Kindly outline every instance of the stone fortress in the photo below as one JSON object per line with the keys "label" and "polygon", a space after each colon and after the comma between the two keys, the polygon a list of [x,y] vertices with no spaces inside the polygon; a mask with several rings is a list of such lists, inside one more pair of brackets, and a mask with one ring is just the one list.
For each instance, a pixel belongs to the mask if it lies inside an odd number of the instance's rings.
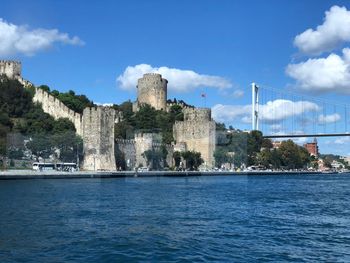
{"label": "stone fortress", "polygon": [[[183,104],[179,104],[183,109],[184,117],[184,121],[177,121],[173,127],[173,135],[175,140],[174,144],[166,146],[168,152],[167,163],[172,165],[172,153],[175,151],[184,151],[191,150],[200,152],[204,161],[204,165],[208,168],[214,167],[214,159],[213,155],[215,150],[216,142],[216,125],[211,116],[211,109],[207,108],[197,108],[187,107]],[[137,111],[142,104],[148,104],[158,110],[164,110],[169,111],[170,107],[175,104],[171,102],[167,103],[167,80],[162,78],[161,74],[153,73],[148,73],[138,80],[137,91],[138,96],[136,101],[133,105],[133,111]],[[154,134],[136,134],[134,141],[130,142],[136,149],[124,152],[136,152],[135,158],[125,153],[126,160],[130,160],[138,166],[145,166],[146,161],[140,154],[147,150],[154,149],[160,140],[156,141]],[[125,148],[125,145],[120,147],[119,144],[126,144],[121,140],[116,144],[120,149]]]}
{"label": "stone fortress", "polygon": [[157,110],[166,110],[167,106],[167,85],[168,81],[162,78],[161,74],[152,73],[148,73],[138,80],[137,89],[137,99],[133,106],[133,111],[137,111],[139,107],[143,104],[148,104],[152,106]]}
{"label": "stone fortress", "polygon": [[[35,88],[34,102],[40,103],[44,111],[52,116],[56,119],[61,118],[67,118],[74,124],[77,134],[83,138],[84,150],[84,158],[82,166],[83,170],[116,170],[115,152],[118,151],[123,154],[128,168],[131,169],[142,166],[147,166],[143,153],[148,150],[162,147],[160,134],[152,133],[136,133],[134,139],[130,140],[115,139],[114,134],[115,124],[122,119],[121,113],[110,107],[100,106],[84,109],[83,114],[72,111],[59,100],[42,89]],[[173,160],[172,155],[174,151],[182,151],[193,150],[201,153],[204,163],[207,168],[212,168],[214,164],[213,154],[215,150],[216,140],[216,129],[215,122],[211,117],[211,110],[207,108],[193,108],[180,105],[183,109],[184,117],[184,121],[177,121],[173,127],[173,132],[175,143],[165,146],[168,153],[166,161],[169,165],[173,165]],[[152,73],[148,73],[138,80],[137,91],[137,99],[133,106],[133,111],[136,112],[142,104],[148,104],[158,110],[163,110],[168,111],[174,103],[167,103],[167,80],[162,78],[160,74]],[[0,74],[4,74],[11,79],[17,79],[24,87],[33,86],[29,81],[23,79],[21,75],[21,63],[14,61],[0,61]]]}

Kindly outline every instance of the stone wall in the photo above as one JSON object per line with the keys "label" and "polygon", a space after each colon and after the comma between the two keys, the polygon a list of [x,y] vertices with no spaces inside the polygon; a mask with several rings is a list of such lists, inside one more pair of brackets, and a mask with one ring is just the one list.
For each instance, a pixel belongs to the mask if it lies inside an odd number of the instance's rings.
{"label": "stone wall", "polygon": [[[116,139],[116,145],[117,149],[124,154],[125,160],[129,169],[132,169],[136,167],[147,167],[147,160],[142,156],[145,151],[153,149],[154,150],[160,150],[163,145],[161,142],[161,135],[156,133],[137,133],[134,140],[128,140]],[[165,145],[166,149],[168,153],[165,161],[169,166],[173,166],[173,158],[172,158],[174,150],[172,145]]]}
{"label": "stone wall", "polygon": [[44,111],[56,119],[61,118],[67,118],[74,124],[77,134],[83,138],[84,148],[84,154],[83,169],[88,170],[115,170],[116,168],[114,152],[114,125],[121,117],[121,115],[111,108],[101,106],[93,108],[85,108],[83,114],[80,114],[70,109],[59,100],[42,89],[37,88],[33,100],[35,102],[40,103]]}
{"label": "stone wall", "polygon": [[[178,121],[174,123],[173,130],[174,138],[177,144],[175,147],[180,149],[184,148],[187,150],[193,150],[201,153],[201,156],[205,162],[204,165],[210,168],[214,166],[214,159],[213,155],[215,150],[216,142],[216,128],[215,121],[212,120],[211,115],[211,110],[206,108],[199,108],[195,109],[189,108],[183,109],[184,115],[184,121]],[[187,146],[183,147],[184,142]],[[176,146],[179,144],[179,147]]]}
{"label": "stone wall", "polygon": [[167,110],[167,85],[168,81],[162,78],[160,74],[153,73],[143,74],[143,78],[138,79],[137,92],[137,96],[138,94],[136,105],[133,106],[133,111],[137,110],[140,105],[144,104],[148,104],[158,110]]}
{"label": "stone wall", "polygon": [[134,169],[132,168],[136,167],[136,151],[135,140],[131,140],[117,139],[115,145],[116,149],[122,153],[123,153],[126,164],[127,169]]}
{"label": "stone wall", "polygon": [[114,149],[115,144],[114,135],[114,126],[116,113],[113,108],[100,106],[99,107],[85,108],[83,114],[83,130],[84,152],[83,170],[116,170],[115,154]]}
{"label": "stone wall", "polygon": [[82,115],[70,109],[65,105],[58,99],[51,95],[47,92],[41,89],[37,88],[35,94],[33,98],[33,101],[41,104],[44,111],[45,112],[49,114],[54,118],[56,119],[61,118],[66,118],[70,120],[74,125],[76,129],[77,134],[81,136],[83,136],[82,124]]}
{"label": "stone wall", "polygon": [[16,61],[0,60],[0,74],[5,74],[8,78],[13,79],[21,78],[21,62]]}
{"label": "stone wall", "polygon": [[146,159],[142,155],[145,151],[153,149],[152,148],[154,143],[160,142],[160,137],[158,134],[152,133],[138,133],[136,134],[135,134],[136,154],[136,167],[142,166],[143,167],[147,167],[147,163]]}

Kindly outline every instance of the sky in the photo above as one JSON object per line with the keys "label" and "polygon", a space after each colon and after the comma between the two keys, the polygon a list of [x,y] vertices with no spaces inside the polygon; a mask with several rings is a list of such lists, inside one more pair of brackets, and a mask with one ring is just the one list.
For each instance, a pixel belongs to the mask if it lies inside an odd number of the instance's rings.
{"label": "sky", "polygon": [[[52,89],[63,91],[73,90],[78,94],[85,94],[96,103],[120,103],[127,100],[136,100],[136,80],[146,72],[158,72],[168,79],[168,98],[177,98],[199,107],[210,107],[215,120],[240,129],[250,129],[251,93],[251,83],[256,82],[259,86],[273,89],[276,95],[261,95],[260,118],[265,133],[310,132],[316,125],[318,130],[331,132],[330,127],[346,127],[345,120],[350,120],[342,106],[327,109],[322,101],[334,101],[340,104],[348,103],[350,92],[350,2],[321,0],[295,1],[278,0],[274,1],[192,0],[145,1],[139,0],[117,1],[14,1],[0,1],[0,59],[13,59],[22,61],[22,76],[36,85],[46,84]],[[319,138],[320,152],[350,155],[350,137]],[[291,120],[291,115],[313,119],[314,123],[299,125],[296,120]],[[278,96],[278,91],[294,92],[306,96]],[[312,139],[298,139],[297,142],[302,143]]]}

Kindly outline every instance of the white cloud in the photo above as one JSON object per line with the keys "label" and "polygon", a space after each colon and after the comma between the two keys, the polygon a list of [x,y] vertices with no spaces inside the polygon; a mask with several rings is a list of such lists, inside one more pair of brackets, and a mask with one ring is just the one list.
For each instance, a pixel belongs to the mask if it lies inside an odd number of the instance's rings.
{"label": "white cloud", "polygon": [[350,92],[350,49],[345,47],[342,51],[343,55],[339,56],[333,53],[325,58],[308,59],[307,61],[296,64],[289,64],[286,69],[286,73],[297,81],[298,86],[303,90],[317,92],[325,92],[336,91],[334,92],[349,94]]}
{"label": "white cloud", "polygon": [[244,96],[244,91],[242,90],[235,90],[232,95],[233,95],[234,98],[240,98]]}
{"label": "white cloud", "polygon": [[338,113],[334,113],[336,114],[324,115],[322,114],[318,116],[318,120],[319,124],[324,124],[333,123],[338,121],[342,118],[341,117]]}
{"label": "white cloud", "polygon": [[314,112],[320,110],[320,107],[316,104],[312,102],[306,101],[298,101],[294,102],[289,100],[278,99],[273,101],[269,101],[264,105],[259,106],[260,120],[269,123],[281,121],[290,117],[294,116],[298,116],[305,112]]}
{"label": "white cloud", "polygon": [[323,52],[332,50],[343,43],[350,41],[350,12],[344,7],[334,6],[330,8],[330,10],[325,12],[325,16],[324,21],[322,25],[317,26],[316,31],[310,28],[295,37],[294,42],[295,46],[299,48],[299,50],[306,54],[315,55],[321,54]]}
{"label": "white cloud", "polygon": [[223,122],[225,123],[234,121],[238,119],[239,118],[249,118],[249,114],[251,113],[251,105],[229,105],[217,104],[212,107],[212,114],[214,119],[219,122]]}
{"label": "white cloud", "polygon": [[[320,107],[316,104],[312,102],[306,101],[297,101],[295,102],[288,100],[277,99],[279,100],[269,101],[263,105],[259,105],[259,120],[266,123],[275,124],[284,120],[290,117],[295,116],[299,116],[306,112],[315,112],[320,110]],[[213,118],[217,121],[226,123],[239,120],[244,123],[251,123],[251,105],[230,105],[216,104],[212,109]]]}
{"label": "white cloud", "polygon": [[76,36],[71,37],[66,33],[62,33],[55,29],[30,29],[26,26],[20,26],[13,24],[7,22],[0,18],[0,56],[10,56],[18,54],[22,54],[30,56],[41,50],[47,49],[53,46],[53,44],[57,42],[65,44],[74,45],[81,45],[85,43]]}
{"label": "white cloud", "polygon": [[333,141],[332,142],[332,143],[337,144],[343,145],[341,144],[349,143],[350,141],[350,137],[342,137],[337,139]]}
{"label": "white cloud", "polygon": [[199,87],[210,87],[222,89],[228,88],[232,88],[232,83],[228,80],[222,77],[216,76],[199,74],[191,70],[184,70],[162,66],[163,67],[153,67],[148,64],[140,64],[133,66],[128,66],[123,73],[117,77],[117,83],[120,88],[126,90],[131,90],[135,89],[137,84],[137,80],[142,77],[146,73],[158,73],[162,75],[162,77],[168,80],[168,89],[174,91],[181,92],[185,92],[193,90]]}
{"label": "white cloud", "polygon": [[282,127],[282,125],[280,124],[273,124],[269,126],[271,127],[270,128],[272,132],[277,132],[281,131]]}

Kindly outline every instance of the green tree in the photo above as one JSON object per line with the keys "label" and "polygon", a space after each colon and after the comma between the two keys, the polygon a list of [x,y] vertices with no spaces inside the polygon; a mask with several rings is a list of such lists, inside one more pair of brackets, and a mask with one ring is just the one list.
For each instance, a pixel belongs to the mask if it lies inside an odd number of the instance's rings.
{"label": "green tree", "polygon": [[145,151],[142,155],[145,159],[146,157],[147,165],[153,170],[161,170],[164,166],[164,153],[162,149],[152,149]]}
{"label": "green tree", "polygon": [[24,89],[22,85],[16,80],[8,79],[6,76],[2,75],[0,77],[0,111],[2,114],[6,114],[10,117],[20,117],[32,107],[32,94],[28,90]]}
{"label": "green tree", "polygon": [[214,155],[215,163],[217,167],[221,167],[223,163],[229,163],[233,161],[228,154],[227,148],[225,147],[217,147],[217,148],[214,153]]}
{"label": "green tree", "polygon": [[186,168],[192,170],[198,170],[198,168],[204,161],[201,157],[201,153],[193,151],[186,151],[181,153],[184,160],[185,160],[186,164]]}
{"label": "green tree", "polygon": [[50,155],[54,154],[54,151],[51,138],[50,138],[45,134],[35,134],[27,144],[27,148],[36,156],[36,160],[39,161],[39,157],[46,159],[49,158]]}
{"label": "green tree", "polygon": [[180,166],[181,158],[181,152],[177,151],[176,150],[173,154],[174,164],[175,162],[175,167],[179,167]]}
{"label": "green tree", "polygon": [[270,168],[268,167],[272,166],[272,153],[269,149],[265,149],[258,153],[257,154],[257,164],[261,165],[267,168]]}
{"label": "green tree", "polygon": [[287,140],[282,142],[278,150],[281,156],[282,166],[289,169],[296,169],[305,167],[309,161],[309,155],[307,151],[302,147],[301,147],[296,144],[291,140]]}

